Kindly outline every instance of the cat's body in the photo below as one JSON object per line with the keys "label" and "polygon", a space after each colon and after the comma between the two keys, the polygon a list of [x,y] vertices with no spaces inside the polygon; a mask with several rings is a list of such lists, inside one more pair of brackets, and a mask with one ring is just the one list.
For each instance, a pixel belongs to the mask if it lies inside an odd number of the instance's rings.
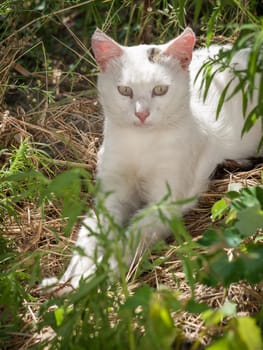
{"label": "cat's body", "polygon": [[[243,124],[242,101],[239,93],[223,105],[219,118],[216,120],[216,111],[219,99],[223,89],[233,75],[229,70],[216,74],[210,87],[205,103],[199,90],[201,78],[194,85],[194,80],[198,71],[205,61],[218,53],[220,45],[202,49],[192,52],[195,40],[193,32],[187,28],[181,36],[167,44],[157,46],[151,45],[142,45],[134,47],[121,47],[98,29],[93,36],[93,50],[101,71],[98,81],[98,89],[105,116],[104,141],[99,153],[97,176],[101,183],[103,193],[112,193],[106,197],[106,207],[118,225],[126,225],[128,234],[140,231],[141,236],[140,247],[142,251],[157,240],[169,236],[169,227],[162,223],[157,210],[153,210],[134,225],[131,220],[138,215],[143,208],[156,204],[167,194],[168,186],[171,192],[171,202],[186,199],[198,195],[207,188],[209,177],[217,165],[225,159],[238,159],[255,155],[261,136],[261,125],[254,126],[250,132],[241,138]],[[79,256],[76,252],[70,264],[60,282],[71,280],[72,287],[77,287],[81,276],[85,277],[94,271],[92,259]],[[82,227],[77,244],[82,247],[89,256],[93,256],[96,243],[95,237],[87,237],[88,229]],[[244,50],[233,57],[232,64],[239,69],[246,68],[248,51]],[[188,209],[192,202],[165,213],[168,217]],[[96,231],[96,218],[86,219],[86,224]]]}

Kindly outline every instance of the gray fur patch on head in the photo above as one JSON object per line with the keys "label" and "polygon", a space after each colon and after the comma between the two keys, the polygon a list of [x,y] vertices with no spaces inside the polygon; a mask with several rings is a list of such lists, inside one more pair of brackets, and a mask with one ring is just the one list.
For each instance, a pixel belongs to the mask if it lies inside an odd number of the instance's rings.
{"label": "gray fur patch on head", "polygon": [[150,62],[155,63],[160,63],[162,58],[162,54],[161,50],[155,47],[151,47],[153,48],[149,48],[147,51],[148,58]]}

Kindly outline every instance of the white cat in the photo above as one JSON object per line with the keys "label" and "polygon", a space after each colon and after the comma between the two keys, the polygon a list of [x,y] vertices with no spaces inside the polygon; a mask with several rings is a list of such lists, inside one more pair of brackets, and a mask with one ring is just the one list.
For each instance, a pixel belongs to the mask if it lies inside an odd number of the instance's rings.
{"label": "white cat", "polygon": [[[220,95],[226,85],[233,77],[230,69],[216,73],[204,103],[200,91],[201,76],[194,85],[197,72],[207,59],[216,56],[222,46],[215,45],[194,51],[195,35],[189,27],[180,36],[163,45],[142,45],[131,47],[125,47],[118,44],[97,28],[92,38],[92,46],[100,71],[98,79],[98,90],[105,117],[104,132],[104,140],[98,156],[97,176],[101,183],[102,193],[111,193],[106,198],[106,207],[118,225],[127,226],[127,236],[140,231],[140,253],[157,240],[166,238],[170,233],[168,225],[163,223],[154,207],[136,223],[131,223],[133,218],[139,215],[142,209],[159,202],[167,193],[167,184],[171,193],[171,202],[188,198],[198,195],[207,188],[209,177],[217,165],[226,159],[238,159],[255,155],[261,136],[261,126],[258,122],[242,139],[241,132],[243,125],[242,101],[240,93],[224,103],[218,120],[216,120],[216,111]],[[88,276],[95,271],[93,258],[97,243],[96,238],[89,235],[89,229],[94,232],[98,231],[96,215],[86,219],[80,231],[76,245],[81,247],[88,256],[82,256],[75,252],[67,270],[59,282],[64,283],[68,281],[74,289],[78,286],[80,278]],[[248,50],[243,50],[235,55],[231,63],[237,69],[244,69],[247,65]],[[188,209],[193,203],[165,211],[168,218]],[[48,285],[57,279],[46,279],[42,285]],[[63,287],[62,292],[69,291],[70,287]],[[127,263],[132,256],[127,252]],[[111,267],[115,268],[115,263],[113,258]],[[237,79],[232,82],[234,88]]]}

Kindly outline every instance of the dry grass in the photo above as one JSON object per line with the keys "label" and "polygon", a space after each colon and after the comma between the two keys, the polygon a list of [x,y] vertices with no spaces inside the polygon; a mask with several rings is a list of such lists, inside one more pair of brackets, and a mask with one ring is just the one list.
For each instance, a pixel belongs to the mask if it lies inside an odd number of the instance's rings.
{"label": "dry grass", "polygon": [[[61,105],[51,105],[46,111],[46,121],[42,126],[32,122],[31,113],[4,109],[0,113],[0,138],[9,146],[11,142],[18,143],[21,139],[28,138],[33,142],[41,142],[49,145],[48,151],[52,155],[54,164],[56,169],[70,165],[82,165],[92,172],[95,170],[97,150],[101,140],[102,118],[95,98],[76,97]],[[59,274],[63,269],[66,260],[70,258],[71,251],[70,247],[76,238],[77,227],[72,233],[71,237],[67,238],[63,236],[64,223],[60,216],[60,209],[51,203],[45,208],[45,218],[41,214],[40,209],[33,203],[24,203],[24,206],[18,209],[18,221],[10,217],[5,224],[5,235],[15,240],[18,252],[25,260],[29,267],[32,262],[26,256],[26,252],[40,252],[43,256],[41,262],[43,276],[51,276]],[[199,236],[210,224],[210,211],[212,204],[222,196],[231,182],[240,182],[248,186],[258,184],[261,180],[262,165],[255,169],[244,172],[227,173],[220,179],[212,180],[208,191],[201,196],[198,206],[185,216],[186,226],[194,237]],[[221,287],[215,288],[209,288],[203,285],[196,285],[196,293],[198,300],[215,307],[221,306],[227,298],[238,305],[238,314],[252,314],[261,308],[262,292],[258,286],[251,286],[242,282],[231,285],[227,290]],[[190,295],[191,291],[185,280],[180,260],[176,256],[174,242],[172,242],[163,254],[168,258],[162,266],[157,267],[130,283],[131,292],[142,283],[146,283],[155,288],[164,285],[179,292],[181,300],[187,299]],[[38,334],[27,333],[27,325],[36,325],[38,320],[37,310],[45,298],[39,296],[37,289],[32,288],[31,293],[39,298],[37,302],[24,304],[28,311],[24,319],[25,331],[21,328],[21,333],[14,335],[13,349],[26,349],[38,340],[50,335],[50,329]],[[199,339],[202,344],[209,342],[209,331],[199,316],[184,312],[179,314],[174,314],[175,321],[182,327],[187,339],[192,340]],[[4,154],[2,161],[6,161],[8,154]],[[60,239],[56,239],[57,234]]]}

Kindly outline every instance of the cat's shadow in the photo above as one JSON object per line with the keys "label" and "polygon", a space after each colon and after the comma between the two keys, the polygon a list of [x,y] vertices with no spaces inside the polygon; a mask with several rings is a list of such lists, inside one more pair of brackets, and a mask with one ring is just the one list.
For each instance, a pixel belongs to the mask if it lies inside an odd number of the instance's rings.
{"label": "cat's shadow", "polygon": [[236,160],[226,159],[225,161],[218,165],[210,177],[211,180],[218,180],[222,179],[225,175],[230,173],[244,171],[248,171],[252,170],[258,166],[263,163],[263,157],[249,157],[251,158]]}

